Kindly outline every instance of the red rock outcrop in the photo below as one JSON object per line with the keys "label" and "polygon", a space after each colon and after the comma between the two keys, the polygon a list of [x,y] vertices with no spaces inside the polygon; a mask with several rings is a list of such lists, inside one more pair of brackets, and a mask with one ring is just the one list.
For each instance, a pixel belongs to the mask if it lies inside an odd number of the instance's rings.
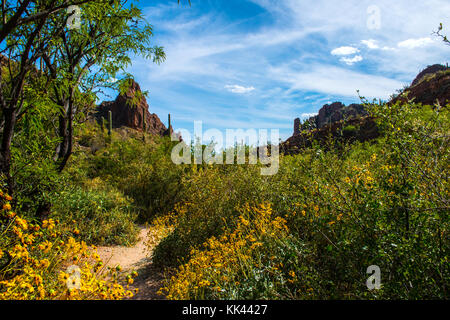
{"label": "red rock outcrop", "polygon": [[[123,94],[119,94],[115,101],[107,101],[100,104],[97,108],[96,119],[101,121],[102,116],[106,121],[108,118],[108,112],[112,111],[112,118],[113,128],[118,128],[124,126],[140,131],[145,131],[145,132],[162,136],[167,135],[168,131],[166,127],[161,121],[157,115],[149,112],[149,107],[145,97],[142,93],[141,89],[138,83],[132,80],[129,89]],[[144,118],[145,120],[145,127],[144,124]]]}
{"label": "red rock outcrop", "polygon": [[281,152],[285,154],[294,154],[299,153],[302,149],[311,147],[314,140],[325,147],[330,138],[334,140],[356,141],[365,142],[377,138],[379,135],[379,131],[373,118],[368,116],[361,116],[363,117],[352,118],[344,121],[342,120],[326,125],[321,128],[302,132],[292,136],[282,143],[280,147]]}
{"label": "red rock outcrop", "polygon": [[[399,101],[406,102],[411,99],[416,103],[420,103],[424,105],[434,105],[437,101],[441,105],[445,105],[450,102],[450,68],[439,65],[434,65],[427,68],[418,75],[411,86],[407,88],[399,95],[392,100],[391,103],[395,103]],[[435,72],[431,72],[434,70],[439,70]]]}

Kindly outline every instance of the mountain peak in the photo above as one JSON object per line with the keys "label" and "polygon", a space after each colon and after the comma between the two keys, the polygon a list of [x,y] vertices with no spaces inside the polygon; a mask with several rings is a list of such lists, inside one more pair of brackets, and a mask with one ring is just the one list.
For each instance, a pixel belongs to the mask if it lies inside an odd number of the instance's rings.
{"label": "mountain peak", "polygon": [[135,81],[131,79],[126,90],[118,95],[114,101],[106,101],[101,103],[97,108],[97,114],[96,116],[99,121],[102,117],[108,120],[108,114],[110,110],[112,113],[112,120],[114,128],[125,126],[136,130],[158,135],[162,136],[166,134],[168,130],[156,114],[149,113],[149,106],[145,97],[141,90],[140,85]]}
{"label": "mountain peak", "polygon": [[419,73],[414,80],[413,79],[412,86],[413,86],[419,83],[426,75],[431,74],[438,73],[436,72],[443,71],[444,71],[450,68],[449,67],[439,64],[433,64],[435,65],[430,65]]}

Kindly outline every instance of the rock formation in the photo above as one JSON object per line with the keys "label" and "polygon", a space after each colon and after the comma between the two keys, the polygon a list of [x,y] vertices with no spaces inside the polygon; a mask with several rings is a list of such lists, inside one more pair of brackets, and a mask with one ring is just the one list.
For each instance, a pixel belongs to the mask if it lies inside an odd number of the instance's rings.
{"label": "rock formation", "polygon": [[363,105],[359,104],[352,104],[346,107],[345,105],[340,102],[336,102],[329,105],[327,104],[322,107],[319,111],[318,116],[315,117],[315,122],[316,128],[322,128],[327,125],[331,123],[337,122],[342,120],[362,116],[367,114],[364,110]]}
{"label": "rock formation", "polygon": [[407,88],[390,102],[394,103],[398,101],[405,102],[412,100],[416,103],[421,103],[425,105],[432,105],[438,102],[442,105],[444,105],[450,102],[450,69],[448,66],[438,65],[433,65],[428,67],[417,75],[411,86]]}
{"label": "rock formation", "polygon": [[450,68],[447,67],[439,64],[435,64],[429,66],[419,73],[413,81],[411,85],[412,86],[414,86],[419,83],[419,81],[423,79],[426,75],[436,73],[440,71],[444,71]]}
{"label": "rock formation", "polygon": [[358,141],[362,142],[371,140],[376,138],[380,135],[374,119],[368,116],[362,116],[343,121],[334,122],[319,129],[308,130],[292,136],[282,143],[280,147],[281,152],[285,154],[294,154],[299,153],[301,149],[311,147],[314,140],[322,144],[326,144],[330,137],[334,140],[337,139],[343,139],[347,141]]}
{"label": "rock formation", "polygon": [[152,114],[148,111],[149,107],[145,97],[142,92],[138,83],[133,80],[132,79],[129,88],[125,93],[118,95],[115,101],[107,101],[100,104],[97,108],[96,118],[99,122],[103,118],[108,120],[108,112],[112,111],[112,118],[113,128],[118,128],[124,126],[140,131],[145,131],[145,132],[162,136],[164,135],[168,135],[168,130],[156,114]]}
{"label": "rock formation", "polygon": [[309,118],[302,124],[300,124],[300,119],[298,118],[294,120],[294,135],[298,135],[303,130],[319,129],[324,127],[328,125],[339,121],[348,119],[355,118],[367,115],[362,104],[353,104],[346,106],[340,102],[335,102],[331,104],[326,104],[319,110],[318,115]]}
{"label": "rock formation", "polygon": [[300,118],[296,118],[294,121],[294,131],[293,135],[297,135],[300,134],[300,129],[301,123]]}

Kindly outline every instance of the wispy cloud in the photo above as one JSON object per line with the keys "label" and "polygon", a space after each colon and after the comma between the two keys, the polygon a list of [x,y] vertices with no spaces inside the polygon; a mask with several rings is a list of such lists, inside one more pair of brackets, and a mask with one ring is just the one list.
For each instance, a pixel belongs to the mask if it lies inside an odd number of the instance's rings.
{"label": "wispy cloud", "polygon": [[359,49],[349,46],[343,46],[332,50],[331,53],[333,55],[351,55],[359,52]]}
{"label": "wispy cloud", "polygon": [[242,86],[238,85],[226,85],[225,88],[229,91],[233,93],[243,94],[248,93],[256,89],[253,86],[247,87]]}
{"label": "wispy cloud", "polygon": [[271,75],[281,81],[284,81],[290,85],[292,89],[297,90],[318,92],[329,95],[341,97],[353,97],[357,95],[358,89],[362,95],[368,98],[378,98],[387,99],[396,89],[400,89],[404,83],[381,76],[367,74],[338,67],[332,65],[316,64],[311,67],[309,71],[300,72],[296,72],[287,67],[276,68],[271,71]]}
{"label": "wispy cloud", "polygon": [[351,58],[343,57],[339,60],[349,65],[352,65],[363,60],[363,57],[359,55],[357,55]]}
{"label": "wispy cloud", "polygon": [[427,37],[425,38],[409,39],[402,41],[398,43],[398,47],[402,48],[411,49],[423,47],[433,44],[434,41],[431,38]]}

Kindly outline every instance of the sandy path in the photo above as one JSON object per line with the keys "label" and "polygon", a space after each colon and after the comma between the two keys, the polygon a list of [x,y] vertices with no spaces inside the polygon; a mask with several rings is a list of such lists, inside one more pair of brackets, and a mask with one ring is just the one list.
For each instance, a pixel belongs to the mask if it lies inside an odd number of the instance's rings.
{"label": "sandy path", "polygon": [[141,226],[138,243],[131,247],[118,246],[108,247],[98,247],[98,254],[102,259],[106,266],[115,267],[119,265],[121,266],[123,271],[128,273],[134,270],[136,270],[139,274],[134,283],[134,284],[129,287],[140,289],[133,299],[140,300],[147,300],[162,299],[162,297],[157,294],[157,292],[161,286],[162,274],[152,266],[151,257],[151,253],[145,244],[147,242],[149,229]]}

